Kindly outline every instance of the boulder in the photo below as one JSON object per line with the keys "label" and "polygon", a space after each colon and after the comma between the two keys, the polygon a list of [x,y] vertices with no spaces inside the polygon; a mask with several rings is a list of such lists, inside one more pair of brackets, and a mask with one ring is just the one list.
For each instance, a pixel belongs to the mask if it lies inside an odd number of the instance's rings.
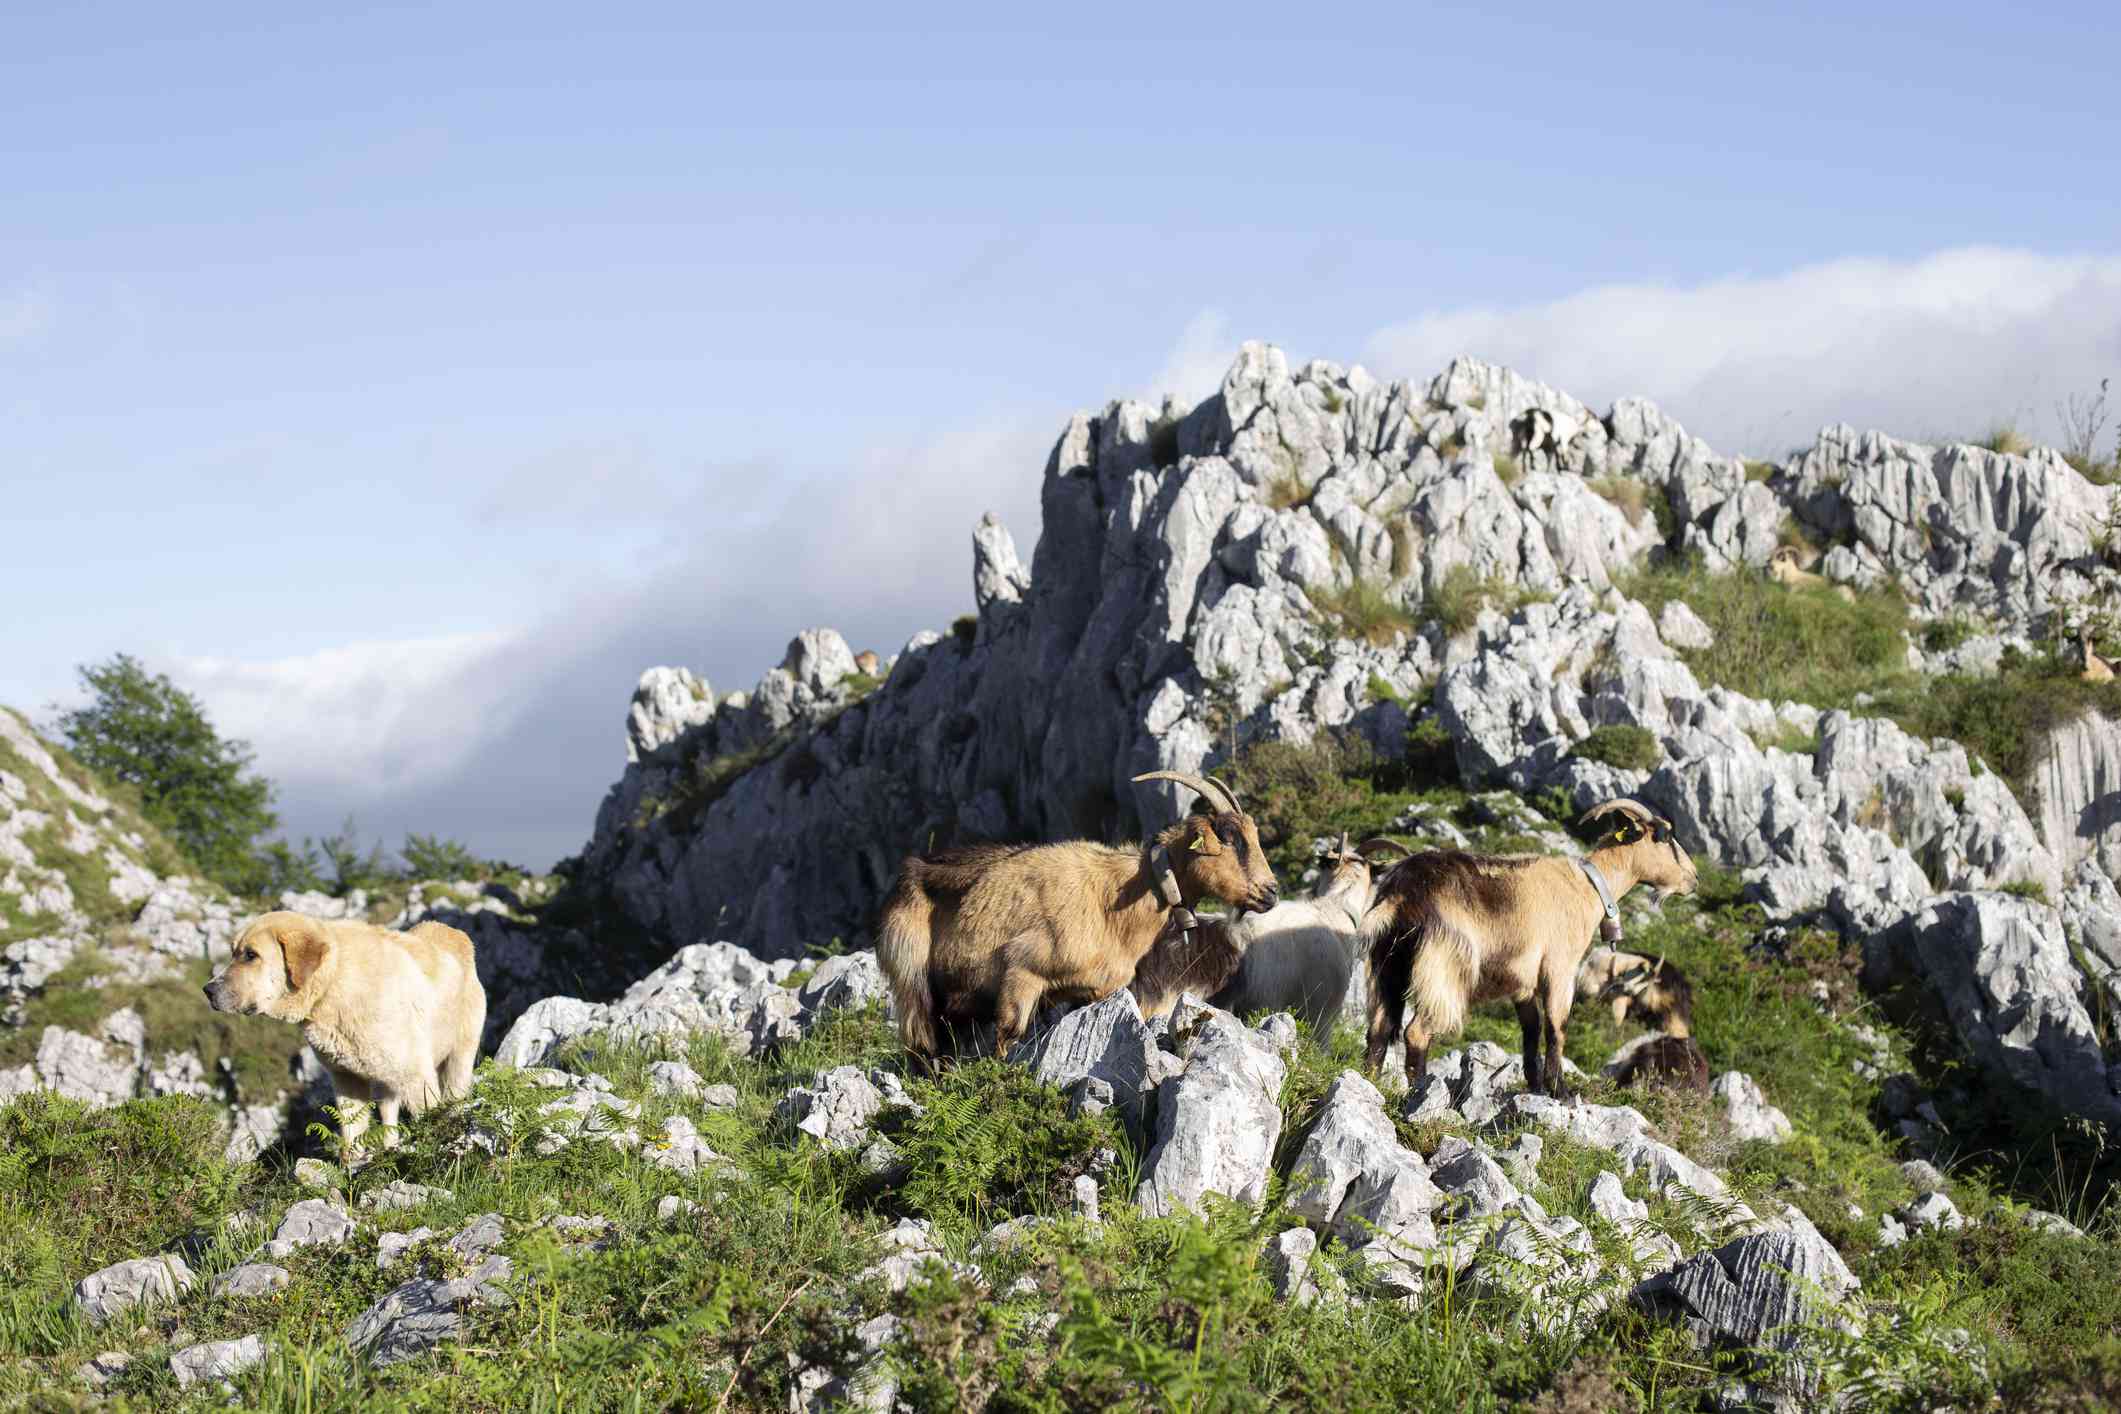
{"label": "boulder", "polygon": [[835,1152],[858,1150],[868,1141],[868,1125],[885,1103],[883,1095],[859,1066],[846,1065],[816,1074],[811,1085],[792,1087],[775,1109],[776,1118],[799,1132],[815,1137],[825,1149]]}
{"label": "boulder", "polygon": [[1943,1005],[1951,1023],[1976,1060],[1991,1071],[2069,1113],[2110,1125],[2121,1121],[2121,1099],[2081,993],[2081,981],[2055,908],[2006,894],[1963,892],[1939,895],[1904,922],[1866,944],[1866,981],[1877,986],[1906,976],[1929,988]]}
{"label": "boulder", "polygon": [[1814,1234],[1780,1231],[1743,1235],[1710,1252],[1699,1253],[1636,1287],[1632,1298],[1653,1313],[1684,1321],[1702,1335],[1728,1346],[1793,1349],[1795,1328],[1804,1323],[1836,1319],[1833,1305],[1852,1295],[1860,1284],[1832,1246]]}
{"label": "boulder", "polygon": [[285,1288],[292,1278],[285,1268],[267,1263],[245,1263],[229,1270],[216,1279],[212,1288],[214,1296],[222,1298],[258,1298],[271,1295]]}
{"label": "boulder", "polygon": [[263,1363],[268,1349],[261,1336],[253,1334],[236,1339],[213,1341],[189,1346],[171,1353],[170,1364],[180,1390],[206,1380],[229,1380]]}
{"label": "boulder", "polygon": [[78,1281],[72,1295],[75,1306],[91,1324],[99,1326],[124,1312],[139,1307],[174,1301],[194,1285],[194,1275],[181,1257],[172,1254],[131,1259],[110,1265]]}
{"label": "boulder", "polygon": [[1768,1103],[1758,1084],[1742,1072],[1726,1071],[1711,1082],[1711,1096],[1724,1111],[1734,1136],[1741,1140],[1759,1139],[1777,1143],[1787,1140],[1794,1131],[1785,1113]]}
{"label": "boulder", "polygon": [[1379,1093],[1360,1074],[1344,1071],[1328,1089],[1320,1113],[1291,1166],[1285,1206],[1292,1215],[1355,1246],[1378,1234],[1402,1235],[1421,1245],[1435,1241],[1430,1215],[1443,1199],[1420,1156],[1400,1145]]}
{"label": "boulder", "polygon": [[1229,1014],[1215,1011],[1199,1028],[1182,1073],[1159,1089],[1154,1141],[1146,1157],[1136,1203],[1150,1216],[1167,1216],[1181,1209],[1200,1211],[1203,1198],[1210,1192],[1253,1206],[1264,1202],[1273,1154],[1282,1127],[1278,1099],[1287,1068],[1280,1054]]}
{"label": "boulder", "polygon": [[1032,1032],[1011,1054],[1010,1060],[1028,1065],[1039,1081],[1069,1091],[1085,1080],[1109,1086],[1111,1102],[1132,1130],[1140,1126],[1143,1094],[1160,1052],[1131,992],[1123,988],[1098,1003],[1074,1011]]}

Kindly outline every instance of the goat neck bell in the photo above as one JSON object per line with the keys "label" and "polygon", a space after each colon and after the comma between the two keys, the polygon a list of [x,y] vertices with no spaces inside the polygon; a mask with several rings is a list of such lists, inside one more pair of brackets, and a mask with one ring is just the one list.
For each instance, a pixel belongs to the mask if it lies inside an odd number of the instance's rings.
{"label": "goat neck bell", "polygon": [[1608,944],[1617,944],[1624,938],[1616,901],[1609,885],[1598,868],[1585,857],[1575,861],[1598,895],[1603,906],[1604,914],[1599,926],[1600,937]]}
{"label": "goat neck bell", "polygon": [[1175,871],[1166,848],[1159,843],[1154,849],[1150,861],[1150,874],[1154,891],[1169,913],[1166,930],[1189,934],[1199,926],[1197,917],[1185,906]]}

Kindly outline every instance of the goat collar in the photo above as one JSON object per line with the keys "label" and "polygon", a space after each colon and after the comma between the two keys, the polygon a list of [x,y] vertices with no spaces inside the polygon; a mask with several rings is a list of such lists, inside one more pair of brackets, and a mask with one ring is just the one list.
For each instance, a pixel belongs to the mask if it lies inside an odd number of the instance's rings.
{"label": "goat collar", "polygon": [[1170,915],[1166,927],[1182,933],[1190,933],[1199,926],[1197,917],[1184,904],[1177,878],[1167,847],[1160,843],[1153,847],[1148,863],[1152,889]]}
{"label": "goat collar", "polygon": [[1587,858],[1578,858],[1577,864],[1598,895],[1603,906],[1604,916],[1599,925],[1601,938],[1608,944],[1617,944],[1623,937],[1616,900],[1608,882],[1595,865]]}

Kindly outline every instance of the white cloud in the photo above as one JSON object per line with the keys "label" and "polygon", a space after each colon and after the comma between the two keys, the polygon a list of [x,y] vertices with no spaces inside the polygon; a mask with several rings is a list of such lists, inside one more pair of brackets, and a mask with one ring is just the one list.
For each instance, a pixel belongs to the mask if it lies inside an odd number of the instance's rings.
{"label": "white cloud", "polygon": [[1426,380],[1461,352],[1509,366],[1603,408],[1620,395],[1648,396],[1721,451],[1779,453],[1810,440],[1817,427],[1843,421],[1911,437],[1973,436],[2006,419],[2043,438],[2057,435],[2052,405],[2121,371],[2121,258],[2055,256],[1973,247],[1912,260],[1842,259],[1771,276],[1737,276],[1693,286],[1652,283],[1600,286],[1545,304],[1430,313],[1379,331],[1365,353],[1373,372]]}
{"label": "white cloud", "polygon": [[327,792],[351,809],[454,766],[507,728],[519,710],[525,638],[517,632],[490,632],[351,644],[265,662],[182,656],[156,665],[201,699],[219,730],[254,746],[258,768],[290,792]]}
{"label": "white cloud", "polygon": [[1160,405],[1166,394],[1175,394],[1181,403],[1190,408],[1217,391],[1236,356],[1241,340],[1230,333],[1226,316],[1213,308],[1202,311],[1187,323],[1169,353],[1138,396],[1151,405]]}
{"label": "white cloud", "polygon": [[24,284],[0,292],[0,344],[25,343],[35,339],[51,328],[55,315],[55,302],[49,290],[41,285]]}

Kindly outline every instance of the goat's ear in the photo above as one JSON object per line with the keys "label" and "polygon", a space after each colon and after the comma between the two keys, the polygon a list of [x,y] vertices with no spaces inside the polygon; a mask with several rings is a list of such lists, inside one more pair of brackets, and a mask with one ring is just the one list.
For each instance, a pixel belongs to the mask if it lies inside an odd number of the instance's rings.
{"label": "goat's ear", "polygon": [[1210,856],[1219,855],[1222,851],[1222,845],[1215,833],[1212,822],[1205,817],[1195,817],[1193,838],[1189,841],[1189,847],[1192,851]]}

